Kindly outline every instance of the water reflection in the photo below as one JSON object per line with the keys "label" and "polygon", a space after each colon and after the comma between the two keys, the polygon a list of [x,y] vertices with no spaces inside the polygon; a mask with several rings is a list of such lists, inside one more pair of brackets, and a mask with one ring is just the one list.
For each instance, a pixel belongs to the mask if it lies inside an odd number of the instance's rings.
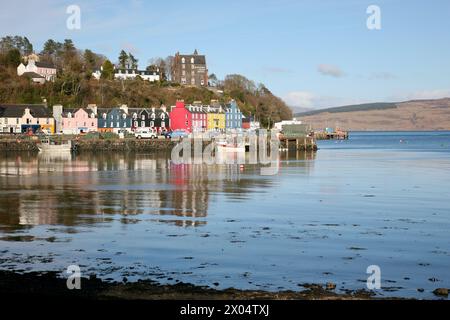
{"label": "water reflection", "polygon": [[[13,153],[0,157],[0,230],[16,230],[38,225],[62,225],[66,226],[87,225],[108,221],[112,215],[132,216],[151,215],[151,221],[168,223],[183,227],[192,226],[197,227],[206,225],[210,205],[218,194],[224,195],[231,202],[245,201],[255,193],[267,193],[277,182],[270,177],[259,176],[260,165],[216,165],[192,164],[176,165],[172,163],[167,155],[148,155],[128,153],[70,154],[41,154]],[[294,152],[281,154],[279,168],[292,166],[301,167],[309,171],[314,163],[315,153]],[[129,218],[122,218],[121,223],[134,222]]]}

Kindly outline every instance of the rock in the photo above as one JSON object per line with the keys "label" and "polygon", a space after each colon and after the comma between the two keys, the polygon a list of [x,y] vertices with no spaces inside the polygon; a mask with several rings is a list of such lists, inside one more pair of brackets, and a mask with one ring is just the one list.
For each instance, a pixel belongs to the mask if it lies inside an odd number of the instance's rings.
{"label": "rock", "polygon": [[336,288],[336,284],[332,283],[333,282],[330,282],[326,283],[326,290],[334,290]]}
{"label": "rock", "polygon": [[449,290],[446,288],[438,288],[434,290],[433,293],[438,296],[445,296],[447,297],[449,293]]}

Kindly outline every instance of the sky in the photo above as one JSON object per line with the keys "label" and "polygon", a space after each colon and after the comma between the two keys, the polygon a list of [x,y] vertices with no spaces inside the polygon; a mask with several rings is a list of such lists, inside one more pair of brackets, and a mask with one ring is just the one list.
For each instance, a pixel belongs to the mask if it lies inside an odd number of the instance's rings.
{"label": "sky", "polygon": [[[228,74],[241,74],[258,83],[262,83],[292,107],[309,108],[323,108],[357,103],[450,97],[450,0],[423,1],[377,0],[208,0],[163,1],[159,0],[20,0],[10,1],[0,0],[0,37],[11,35],[27,36],[34,45],[36,51],[40,51],[45,41],[50,38],[61,42],[66,38],[72,38],[77,47],[102,53],[116,63],[121,48],[137,56],[141,68],[145,68],[150,58],[171,56],[177,52],[191,54],[196,49],[207,58],[209,72],[223,78]],[[66,11],[69,5],[78,5],[81,15],[79,29],[67,29],[67,21],[70,16]],[[380,29],[369,29],[366,22],[373,17],[367,10],[370,5],[376,5],[380,10]]]}

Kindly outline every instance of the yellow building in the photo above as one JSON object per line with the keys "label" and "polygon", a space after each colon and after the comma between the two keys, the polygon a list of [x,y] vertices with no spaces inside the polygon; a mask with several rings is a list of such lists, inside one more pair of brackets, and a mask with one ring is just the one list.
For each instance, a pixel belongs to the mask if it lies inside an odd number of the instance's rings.
{"label": "yellow building", "polygon": [[224,131],[226,127],[225,118],[226,120],[225,114],[222,109],[223,108],[216,108],[208,107],[207,116],[207,130],[210,131]]}

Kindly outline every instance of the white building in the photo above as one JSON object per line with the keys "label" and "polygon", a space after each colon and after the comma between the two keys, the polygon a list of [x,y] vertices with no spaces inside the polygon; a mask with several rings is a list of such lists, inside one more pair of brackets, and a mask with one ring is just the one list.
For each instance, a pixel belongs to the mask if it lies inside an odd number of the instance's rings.
{"label": "white building", "polygon": [[281,131],[283,126],[286,125],[295,125],[302,124],[302,121],[296,120],[295,118],[292,120],[284,120],[280,122],[278,122],[274,124],[274,128],[280,131]]}
{"label": "white building", "polygon": [[[155,82],[160,80],[160,72],[158,67],[156,70],[152,71],[132,69],[115,69],[114,78],[117,80],[132,80],[136,78],[138,76],[142,78],[143,80],[151,82]],[[96,70],[92,75],[95,79],[99,80],[101,76],[101,70]]]}
{"label": "white building", "polygon": [[17,67],[17,73],[19,76],[26,75],[31,75],[34,82],[39,82],[33,79],[39,78],[35,75],[38,75],[46,79],[44,81],[54,81],[56,77],[57,69],[53,64],[49,63],[35,61],[34,59],[29,59],[27,66],[22,63]]}

